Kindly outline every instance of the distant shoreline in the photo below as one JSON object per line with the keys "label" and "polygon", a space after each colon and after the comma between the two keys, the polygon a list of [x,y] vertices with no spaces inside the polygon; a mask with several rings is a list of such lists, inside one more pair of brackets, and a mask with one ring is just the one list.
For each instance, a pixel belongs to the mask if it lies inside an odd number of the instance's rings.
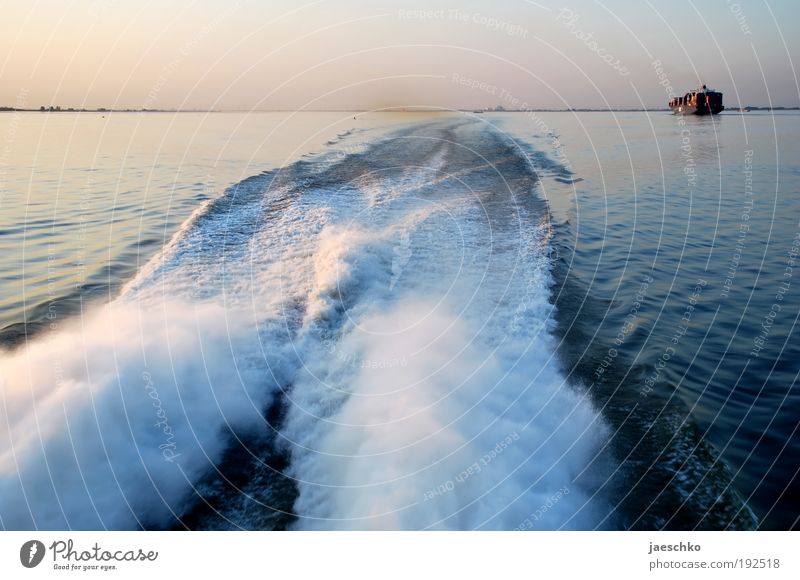
{"label": "distant shoreline", "polygon": [[40,108],[34,109],[7,107],[0,107],[0,112],[20,112],[43,113],[203,113],[222,112],[224,111],[190,110],[174,110],[136,109],[107,109],[103,108],[97,109],[77,109],[73,108],[61,109],[63,108],[43,109]]}
{"label": "distant shoreline", "polygon": [[[264,110],[174,110],[166,109],[162,110],[148,109],[76,109],[72,108],[64,109],[29,109],[9,107],[0,107],[0,113],[20,112],[49,114],[78,113],[106,114],[115,113],[157,113],[162,114],[191,113],[200,114],[219,113],[291,113],[306,112],[329,113],[418,113],[456,112],[480,114],[487,113],[523,113],[558,112],[671,112],[669,108],[636,109],[632,108],[616,108],[612,109],[582,108],[552,109],[548,108],[536,109],[508,109],[502,110],[484,109],[403,109],[363,110],[331,109],[313,110],[292,110],[286,109]],[[726,108],[724,112],[781,111],[799,111],[800,107],[770,107],[748,106],[740,108]]]}

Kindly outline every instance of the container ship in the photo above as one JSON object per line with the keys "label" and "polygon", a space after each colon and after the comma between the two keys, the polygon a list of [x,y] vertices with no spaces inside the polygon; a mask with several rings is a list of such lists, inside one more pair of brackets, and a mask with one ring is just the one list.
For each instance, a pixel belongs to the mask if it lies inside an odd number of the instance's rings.
{"label": "container ship", "polygon": [[723,93],[707,89],[706,85],[702,85],[702,89],[692,91],[687,93],[683,96],[673,98],[669,103],[670,108],[675,114],[700,115],[719,114],[724,108],[722,101]]}

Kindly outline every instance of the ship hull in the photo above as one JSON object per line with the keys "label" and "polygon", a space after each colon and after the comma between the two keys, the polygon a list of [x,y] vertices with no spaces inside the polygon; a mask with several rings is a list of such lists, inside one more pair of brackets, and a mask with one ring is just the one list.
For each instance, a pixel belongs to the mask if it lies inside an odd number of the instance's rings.
{"label": "ship hull", "polygon": [[718,114],[725,108],[722,105],[709,107],[700,107],[692,105],[682,105],[678,106],[670,106],[674,114],[693,115],[711,115]]}
{"label": "ship hull", "polygon": [[705,84],[702,89],[689,92],[684,95],[671,99],[668,105],[674,114],[689,115],[711,115],[718,114],[724,110],[723,101],[723,94],[716,91],[708,90]]}

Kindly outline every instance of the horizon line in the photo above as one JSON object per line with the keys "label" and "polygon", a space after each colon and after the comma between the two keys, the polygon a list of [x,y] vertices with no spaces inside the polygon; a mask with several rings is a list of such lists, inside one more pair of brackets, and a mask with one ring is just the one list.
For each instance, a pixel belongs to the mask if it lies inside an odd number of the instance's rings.
{"label": "horizon line", "polygon": [[[668,107],[639,108],[627,107],[599,108],[589,107],[505,109],[498,110],[494,108],[479,107],[465,108],[434,108],[407,106],[389,107],[378,109],[290,109],[286,108],[266,109],[140,109],[124,108],[114,109],[102,107],[98,108],[21,108],[5,106],[0,106],[0,112],[64,113],[296,113],[309,112],[384,113],[472,113],[480,114],[485,113],[565,112],[654,112],[671,111]],[[725,111],[739,111],[743,109],[760,110],[800,110],[800,105],[745,105],[726,107]]]}

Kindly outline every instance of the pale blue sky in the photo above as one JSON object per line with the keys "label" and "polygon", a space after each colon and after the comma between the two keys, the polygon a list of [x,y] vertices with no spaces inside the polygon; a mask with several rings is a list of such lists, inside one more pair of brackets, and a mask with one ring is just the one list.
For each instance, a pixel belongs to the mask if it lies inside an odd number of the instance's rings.
{"label": "pale blue sky", "polygon": [[658,58],[677,93],[693,88],[702,80],[725,93],[726,105],[749,104],[800,105],[793,60],[799,53],[800,21],[795,3],[788,0],[679,0],[534,2],[525,0],[409,1],[369,0],[181,0],[177,1],[83,0],[2,0],[3,17],[0,21],[0,105],[38,105],[240,109],[365,108],[404,106],[463,108],[526,103],[529,107],[663,107],[668,100],[651,63]]}

